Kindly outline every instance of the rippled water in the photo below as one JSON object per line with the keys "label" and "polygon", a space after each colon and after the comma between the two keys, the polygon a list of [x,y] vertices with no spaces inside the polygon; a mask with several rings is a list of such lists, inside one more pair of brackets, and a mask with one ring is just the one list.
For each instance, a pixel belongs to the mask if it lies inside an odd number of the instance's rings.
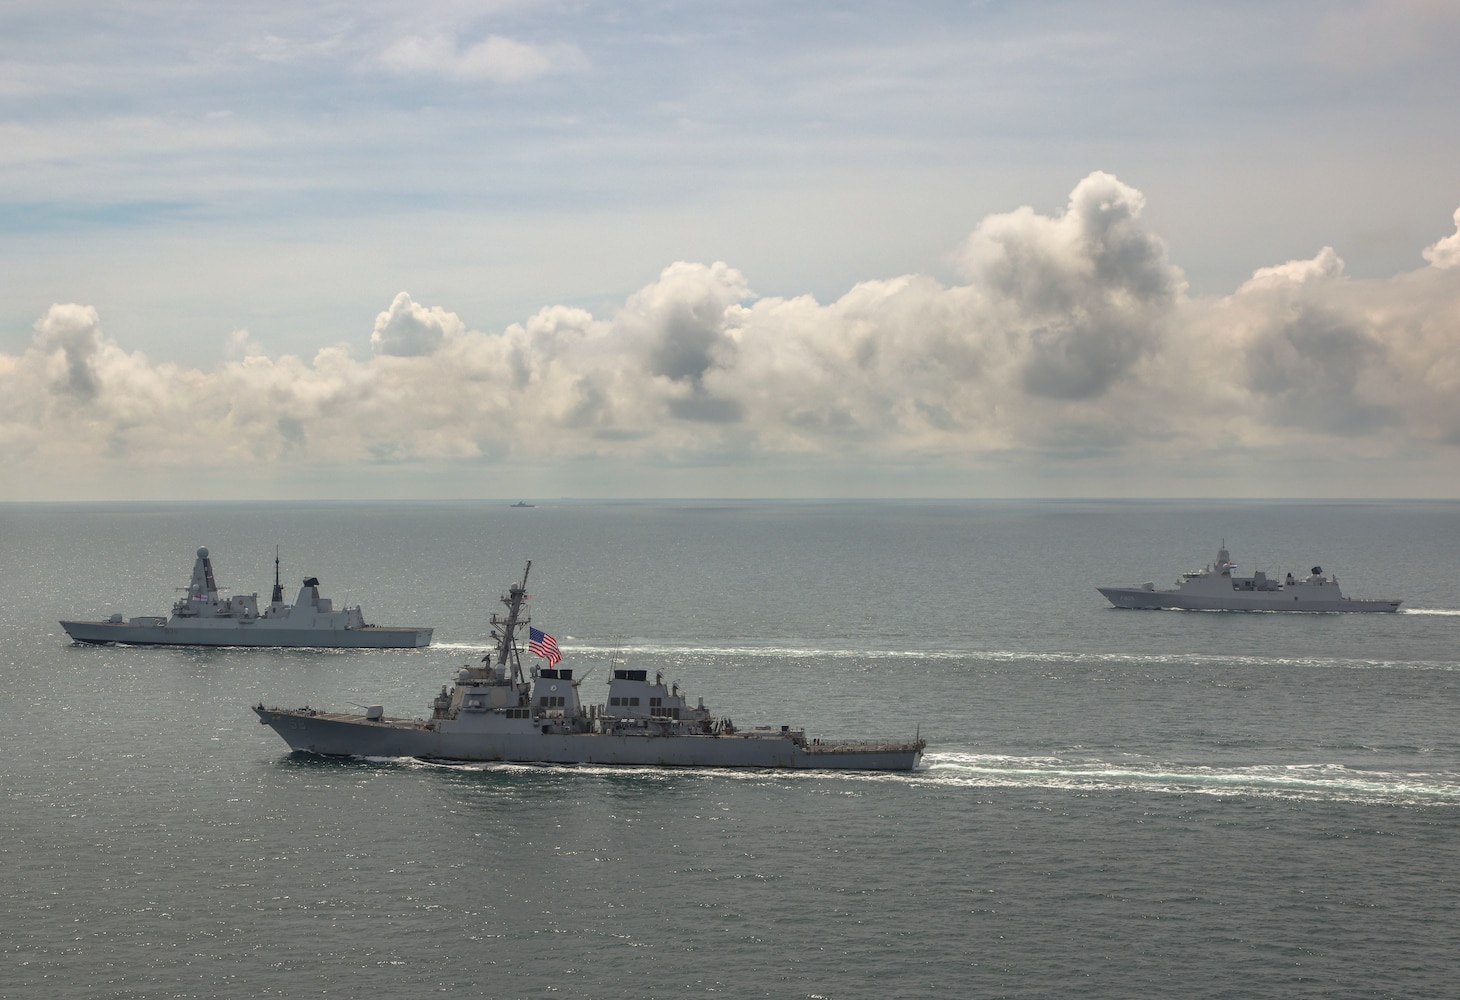
{"label": "rippled water", "polygon": [[[0,997],[484,996],[1137,997],[1441,996],[1453,991],[1460,824],[1460,503],[542,503],[529,510],[498,504],[104,505],[0,507],[5,581],[0,662],[7,679],[0,855],[8,889],[0,905]],[[531,557],[534,622],[554,632],[595,699],[613,655],[672,678],[742,724],[804,724],[813,735],[927,737],[927,765],[915,774],[859,775],[322,761],[292,754],[246,710],[255,701],[418,713],[455,668],[479,655],[487,612]],[[292,581],[307,574],[381,624],[434,624],[439,644],[423,651],[161,650],[70,646],[57,618],[162,612],[205,544],[225,586],[268,594],[276,543]],[[1244,569],[1325,565],[1353,596],[1406,597],[1399,616],[1117,612],[1093,585],[1170,579],[1211,559],[1223,536]]]}

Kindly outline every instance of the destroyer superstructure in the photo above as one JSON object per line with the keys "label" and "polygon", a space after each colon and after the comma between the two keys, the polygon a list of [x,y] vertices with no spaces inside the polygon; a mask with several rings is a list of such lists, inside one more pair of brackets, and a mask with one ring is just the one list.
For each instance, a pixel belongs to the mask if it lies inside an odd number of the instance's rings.
{"label": "destroyer superstructure", "polygon": [[1399,599],[1357,599],[1343,597],[1336,576],[1325,576],[1320,566],[1313,566],[1309,574],[1299,577],[1289,573],[1281,580],[1258,570],[1248,577],[1236,576],[1236,566],[1223,542],[1215,562],[1200,570],[1183,573],[1173,589],[1156,589],[1152,582],[1133,587],[1096,587],[1117,608],[1150,609],[1314,612],[1396,612],[1402,603]]}
{"label": "destroyer superstructure", "polygon": [[[804,730],[786,726],[743,729],[711,713],[701,700],[692,706],[677,684],[665,685],[663,677],[613,664],[605,703],[583,704],[573,670],[558,666],[556,644],[550,644],[549,667],[524,669],[516,634],[530,623],[523,611],[530,561],[520,583],[514,583],[502,600],[508,612],[491,618],[496,646],[478,664],[465,666],[432,702],[430,718],[388,718],[380,705],[359,714],[253,706],[262,724],[271,726],[294,750],[330,756],[397,757],[444,761],[671,766],[881,770],[910,770],[918,765],[925,743],[922,739],[892,743],[809,740]],[[542,650],[545,636],[533,628],[529,649]]]}
{"label": "destroyer superstructure", "polygon": [[189,586],[174,603],[170,616],[141,616],[125,619],[118,613],[102,621],[60,621],[61,626],[76,642],[151,645],[364,648],[412,648],[430,645],[432,628],[376,626],[367,623],[359,606],[334,609],[332,599],[320,596],[318,578],[306,577],[293,605],[284,602],[277,552],[275,562],[275,580],[270,603],[260,611],[257,594],[226,596],[217,585],[208,548],[198,548]]}

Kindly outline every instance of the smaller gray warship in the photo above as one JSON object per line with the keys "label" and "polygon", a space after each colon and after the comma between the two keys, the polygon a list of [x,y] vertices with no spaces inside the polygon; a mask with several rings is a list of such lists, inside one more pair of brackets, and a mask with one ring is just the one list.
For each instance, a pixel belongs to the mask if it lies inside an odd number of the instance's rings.
{"label": "smaller gray warship", "polygon": [[1261,570],[1248,577],[1235,576],[1235,566],[1223,541],[1214,563],[1201,570],[1183,573],[1173,589],[1156,589],[1152,582],[1133,587],[1096,587],[1117,608],[1150,609],[1309,612],[1396,612],[1403,601],[1396,599],[1356,599],[1343,596],[1336,576],[1324,576],[1321,566],[1314,566],[1308,575],[1301,577],[1288,573],[1285,579],[1270,578]]}
{"label": "smaller gray warship", "polygon": [[228,596],[219,594],[208,549],[199,547],[189,586],[174,604],[170,617],[140,616],[124,620],[120,613],[101,621],[60,621],[61,626],[75,642],[155,645],[360,648],[411,648],[429,646],[432,628],[374,626],[366,623],[359,606],[335,610],[331,599],[320,596],[318,578],[306,577],[294,605],[284,603],[277,552],[275,582],[270,603],[260,612],[257,594]]}
{"label": "smaller gray warship", "polygon": [[787,726],[744,729],[711,714],[702,701],[692,707],[679,688],[641,670],[612,668],[606,703],[582,704],[572,669],[557,667],[560,657],[555,640],[536,629],[529,629],[527,651],[547,659],[549,667],[524,669],[516,636],[531,620],[522,613],[530,561],[520,583],[514,583],[502,600],[508,614],[491,616],[496,649],[458,672],[453,688],[444,687],[432,703],[430,718],[387,718],[381,705],[369,707],[361,714],[253,706],[260,722],[273,728],[293,750],[327,756],[413,758],[431,761],[857,770],[913,770],[918,764],[926,742],[884,743],[808,739],[804,730]]}

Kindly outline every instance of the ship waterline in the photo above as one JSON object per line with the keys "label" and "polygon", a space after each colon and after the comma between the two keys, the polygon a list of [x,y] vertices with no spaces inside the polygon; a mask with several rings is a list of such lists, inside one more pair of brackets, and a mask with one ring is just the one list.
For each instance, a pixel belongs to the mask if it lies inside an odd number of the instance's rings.
{"label": "ship waterline", "polygon": [[75,642],[96,644],[207,646],[211,647],[312,648],[423,648],[430,644],[432,629],[365,625],[360,626],[290,628],[252,628],[249,623],[196,624],[176,626],[163,619],[152,622],[132,618],[122,622],[61,621],[62,627]]}
{"label": "ship waterline", "polygon": [[920,744],[808,742],[802,730],[757,729],[748,732],[702,734],[644,731],[631,735],[602,732],[575,733],[528,731],[512,733],[441,729],[424,720],[382,719],[314,711],[269,709],[260,704],[253,708],[262,723],[271,726],[294,750],[328,756],[403,758],[457,762],[505,762],[559,764],[879,770],[913,770],[921,758]]}

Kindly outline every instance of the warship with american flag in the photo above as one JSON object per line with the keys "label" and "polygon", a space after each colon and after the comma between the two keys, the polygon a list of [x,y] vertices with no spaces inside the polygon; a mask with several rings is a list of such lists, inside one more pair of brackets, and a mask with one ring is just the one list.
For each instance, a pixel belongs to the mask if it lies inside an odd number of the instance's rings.
{"label": "warship with american flag", "polygon": [[[584,704],[571,668],[561,667],[562,654],[553,636],[533,626],[523,611],[530,561],[521,579],[500,599],[507,610],[490,618],[497,644],[477,664],[464,666],[432,702],[429,718],[386,717],[383,706],[370,706],[361,714],[336,713],[309,708],[288,709],[253,706],[262,724],[272,727],[294,751],[341,757],[412,758],[435,761],[659,766],[877,770],[910,770],[917,767],[926,744],[921,738],[901,743],[808,739],[805,730],[788,726],[739,728],[731,720],[714,716],[701,699],[693,706],[677,684],[666,685],[662,677],[614,663],[605,703]],[[524,667],[518,635],[527,628],[526,653],[546,660],[547,666]]]}

